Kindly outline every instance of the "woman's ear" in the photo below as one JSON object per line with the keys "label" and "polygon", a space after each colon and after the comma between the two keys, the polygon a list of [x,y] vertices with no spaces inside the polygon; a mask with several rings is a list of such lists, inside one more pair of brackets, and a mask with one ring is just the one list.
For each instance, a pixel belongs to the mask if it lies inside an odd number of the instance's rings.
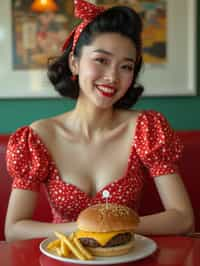
{"label": "woman's ear", "polygon": [[69,67],[73,75],[78,75],[79,69],[79,65],[78,58],[75,57],[73,53],[74,52],[70,52],[68,59]]}

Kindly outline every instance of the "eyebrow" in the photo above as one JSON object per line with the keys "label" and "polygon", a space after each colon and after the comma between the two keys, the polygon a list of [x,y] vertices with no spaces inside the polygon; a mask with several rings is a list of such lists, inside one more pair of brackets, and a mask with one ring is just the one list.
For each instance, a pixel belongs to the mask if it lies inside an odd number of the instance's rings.
{"label": "eyebrow", "polygon": [[[102,53],[108,55],[113,55],[113,53],[107,51],[102,49],[97,49],[92,52],[98,53]],[[124,60],[129,61],[133,63],[135,63],[135,60],[129,57],[125,57]]]}

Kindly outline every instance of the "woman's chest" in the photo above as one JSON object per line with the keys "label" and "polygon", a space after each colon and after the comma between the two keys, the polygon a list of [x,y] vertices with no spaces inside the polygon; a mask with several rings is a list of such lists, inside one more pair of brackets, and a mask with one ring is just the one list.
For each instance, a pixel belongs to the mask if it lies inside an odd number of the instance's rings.
{"label": "woman's chest", "polygon": [[[78,171],[73,168],[68,167],[66,170],[67,175],[61,176],[58,169],[55,164],[53,164],[50,173],[50,178],[48,179],[47,186],[48,193],[52,208],[57,218],[54,218],[56,222],[70,221],[75,221],[79,213],[84,209],[91,205],[101,203],[105,203],[105,199],[103,196],[103,191],[109,191],[109,195],[108,202],[126,205],[137,210],[143,185],[143,178],[140,163],[133,150],[131,153],[133,156],[128,156],[129,158],[121,168],[110,161],[114,168],[108,167],[103,171],[97,167],[97,173],[92,177],[91,177],[93,173],[89,174],[85,174],[85,167],[79,168],[78,162],[77,165]],[[93,161],[90,161],[89,167],[93,168]],[[72,172],[68,172],[70,168]],[[122,174],[118,174],[121,170]],[[116,168],[118,171],[114,172]]]}
{"label": "woman's chest", "polygon": [[55,147],[53,156],[57,169],[62,180],[66,183],[74,185],[90,195],[94,195],[98,191],[100,190],[108,184],[118,179],[126,174],[133,149],[132,145],[133,143],[133,137],[128,137],[128,133],[129,132],[125,133],[121,135],[116,137],[116,136],[111,139],[90,143],[73,142],[69,141],[58,140],[53,146]]}
{"label": "woman's chest", "polygon": [[60,222],[66,219],[72,221],[76,219],[81,210],[92,204],[102,203],[106,201],[102,196],[104,189],[109,190],[109,202],[123,204],[136,209],[140,198],[140,194],[143,186],[143,181],[140,169],[140,162],[135,152],[134,143],[133,132],[131,127],[131,131],[124,131],[123,134],[116,135],[110,138],[97,142],[88,143],[72,141],[56,138],[56,142],[52,141],[52,149],[51,153],[54,161],[49,180],[47,184],[47,188],[52,207],[56,215],[56,221]]}

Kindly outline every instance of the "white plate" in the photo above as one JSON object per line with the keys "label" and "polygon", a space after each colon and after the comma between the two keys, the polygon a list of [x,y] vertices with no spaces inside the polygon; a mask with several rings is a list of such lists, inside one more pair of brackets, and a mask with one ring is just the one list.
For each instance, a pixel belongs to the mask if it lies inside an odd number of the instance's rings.
{"label": "white plate", "polygon": [[47,250],[46,248],[48,244],[53,239],[48,238],[44,240],[40,243],[40,248],[41,252],[47,256],[62,262],[74,263],[90,265],[114,264],[116,264],[128,262],[132,262],[146,257],[152,254],[157,248],[156,242],[147,237],[136,234],[135,235],[135,243],[133,249],[129,251],[129,253],[124,255],[111,257],[98,257],[96,256],[94,260],[81,260],[62,257],[56,255],[52,252]]}

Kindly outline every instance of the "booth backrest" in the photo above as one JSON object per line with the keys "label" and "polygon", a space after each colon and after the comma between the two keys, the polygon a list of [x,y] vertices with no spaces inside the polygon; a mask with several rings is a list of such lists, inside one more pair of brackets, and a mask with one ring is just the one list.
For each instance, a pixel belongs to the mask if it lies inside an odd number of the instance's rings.
{"label": "booth backrest", "polygon": [[3,240],[4,238],[3,230],[4,226],[5,217],[7,206],[9,195],[10,194],[11,180],[8,176],[6,169],[5,160],[5,155],[6,147],[8,139],[8,136],[0,136],[0,240]]}
{"label": "booth backrest", "polygon": [[[179,166],[180,173],[187,190],[188,191],[193,208],[195,217],[195,227],[196,231],[200,232],[200,196],[199,198],[200,190],[200,130],[198,131],[179,131],[177,132],[184,145],[183,154],[180,161]],[[146,183],[140,205],[140,209],[139,211],[140,215],[144,215],[164,210],[154,183],[149,177]]]}
{"label": "booth backrest", "polygon": [[[195,215],[196,227],[196,231],[200,231],[200,205],[199,201],[200,187],[200,131],[179,131],[177,132],[185,146],[184,150],[183,155],[180,162],[180,172],[190,197],[194,211]],[[9,197],[11,189],[11,185],[12,179],[8,174],[6,168],[5,156],[6,148],[9,136],[7,135],[1,135],[0,138],[0,240],[4,240],[4,226],[5,218]],[[150,214],[162,210],[162,205],[155,187],[154,182],[149,178],[145,187],[139,211],[140,215]],[[41,221],[51,221],[51,213],[49,205],[45,195],[44,189],[45,188],[41,187],[41,191],[38,202],[36,210],[34,215],[34,219]]]}

